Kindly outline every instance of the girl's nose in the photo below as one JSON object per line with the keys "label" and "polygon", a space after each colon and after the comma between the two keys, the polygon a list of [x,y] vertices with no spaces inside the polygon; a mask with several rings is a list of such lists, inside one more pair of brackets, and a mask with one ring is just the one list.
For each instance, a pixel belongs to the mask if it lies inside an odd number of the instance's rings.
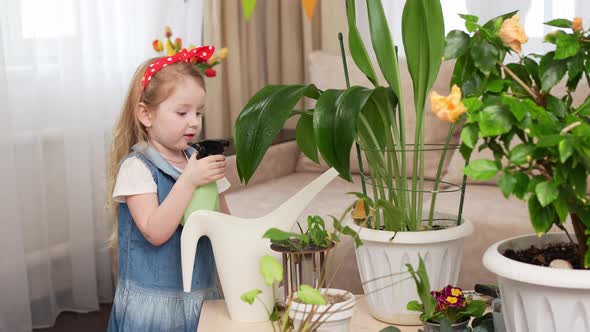
{"label": "girl's nose", "polygon": [[194,127],[199,127],[201,123],[201,119],[202,119],[201,115],[196,113],[192,113],[189,120],[189,126]]}

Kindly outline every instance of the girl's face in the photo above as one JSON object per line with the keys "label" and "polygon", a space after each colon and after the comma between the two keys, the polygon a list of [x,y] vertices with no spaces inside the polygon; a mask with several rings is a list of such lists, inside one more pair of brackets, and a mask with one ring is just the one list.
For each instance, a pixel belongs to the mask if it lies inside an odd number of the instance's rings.
{"label": "girl's face", "polygon": [[148,129],[148,135],[150,139],[157,147],[168,151],[161,151],[176,154],[188,148],[188,143],[194,141],[200,134],[202,127],[202,118],[205,106],[205,92],[203,88],[195,79],[190,78],[186,78],[178,82],[172,94],[158,106],[156,110],[148,111],[143,117],[149,117],[147,125],[142,118],[142,112],[140,109],[140,119]]}

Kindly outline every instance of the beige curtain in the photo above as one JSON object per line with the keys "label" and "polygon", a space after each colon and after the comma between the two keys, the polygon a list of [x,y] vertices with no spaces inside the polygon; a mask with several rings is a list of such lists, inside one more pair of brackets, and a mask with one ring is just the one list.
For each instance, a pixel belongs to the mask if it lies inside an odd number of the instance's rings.
{"label": "beige curtain", "polygon": [[[235,119],[246,103],[258,90],[268,84],[294,84],[306,82],[306,56],[309,52],[322,48],[322,14],[323,6],[319,1],[311,23],[305,15],[300,0],[258,0],[254,11],[248,23],[244,18],[240,0],[206,0],[204,7],[204,32],[203,44],[230,48],[227,60],[219,66],[217,78],[207,80],[207,111],[205,117],[205,135],[209,138],[224,138],[233,136]],[[291,119],[286,126],[293,128],[295,119]]]}

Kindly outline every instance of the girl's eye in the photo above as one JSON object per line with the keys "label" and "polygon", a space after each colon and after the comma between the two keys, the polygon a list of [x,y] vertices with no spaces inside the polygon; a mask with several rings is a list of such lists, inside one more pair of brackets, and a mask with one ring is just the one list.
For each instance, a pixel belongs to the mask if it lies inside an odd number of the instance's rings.
{"label": "girl's eye", "polygon": [[187,113],[188,112],[180,111],[182,112],[178,112],[176,113],[182,116],[186,115]]}

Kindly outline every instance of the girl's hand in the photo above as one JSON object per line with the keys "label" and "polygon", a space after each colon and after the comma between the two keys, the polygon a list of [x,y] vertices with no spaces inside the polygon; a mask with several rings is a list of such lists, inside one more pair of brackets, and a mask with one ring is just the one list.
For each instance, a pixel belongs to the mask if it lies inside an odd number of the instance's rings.
{"label": "girl's hand", "polygon": [[183,180],[194,188],[208,184],[208,183],[222,179],[225,175],[225,166],[226,168],[225,156],[221,155],[213,155],[200,159],[196,160],[196,153],[193,153],[186,166],[179,180]]}

